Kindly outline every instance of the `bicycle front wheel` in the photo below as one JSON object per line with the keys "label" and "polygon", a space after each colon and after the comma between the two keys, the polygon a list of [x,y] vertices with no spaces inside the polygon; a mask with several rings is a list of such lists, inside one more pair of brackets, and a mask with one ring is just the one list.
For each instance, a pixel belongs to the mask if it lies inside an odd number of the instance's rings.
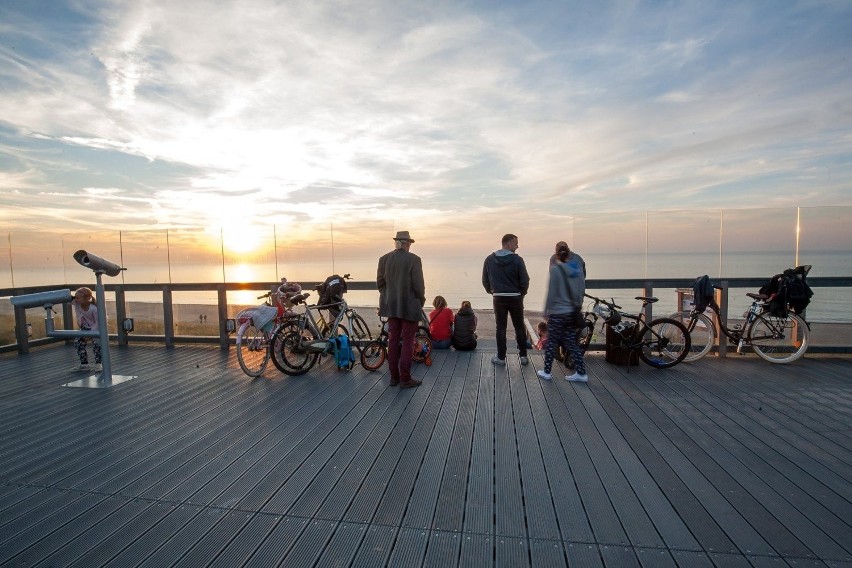
{"label": "bicycle front wheel", "polygon": [[366,345],[361,351],[360,360],[363,367],[370,371],[374,371],[380,368],[384,363],[387,357],[387,351],[385,345],[379,340],[373,340]]}
{"label": "bicycle front wheel", "polygon": [[431,356],[432,348],[432,341],[429,336],[419,331],[415,334],[414,344],[414,348],[412,357],[415,362],[424,362],[427,366],[431,366],[432,360]]}
{"label": "bicycle front wheel", "polygon": [[643,361],[653,367],[660,368],[666,368],[671,367],[683,361],[689,352],[691,345],[688,331],[680,322],[669,318],[659,318],[651,322],[645,329],[642,335],[639,356]]}
{"label": "bicycle front wheel", "polygon": [[282,328],[280,338],[278,334],[273,341],[273,347],[276,352],[276,356],[281,364],[283,373],[292,376],[298,376],[307,373],[315,364],[320,354],[310,349],[310,345],[316,340],[313,333],[307,329],[302,330],[289,328]]}
{"label": "bicycle front wheel", "polygon": [[687,329],[690,339],[690,348],[682,362],[692,362],[700,359],[710,352],[716,340],[716,333],[715,326],[711,318],[704,314],[696,314],[691,318],[689,312],[678,312],[670,316],[670,318],[682,324]]}
{"label": "bicycle front wheel", "polygon": [[298,318],[290,318],[279,325],[272,337],[271,354],[271,359],[275,367],[282,373],[287,374],[287,367],[286,362],[281,354],[281,340],[288,331],[298,331],[300,326]]}
{"label": "bicycle front wheel", "polygon": [[772,316],[769,312],[764,312],[758,316],[751,326],[748,335],[748,341],[756,353],[763,359],[772,363],[788,363],[797,360],[806,352],[809,342],[809,329],[806,322],[797,315],[790,313],[785,317]]}
{"label": "bicycle front wheel", "polygon": [[371,333],[363,317],[354,312],[350,320],[349,319],[350,327],[349,334],[350,340],[359,353],[362,353],[365,345],[372,339]]}
{"label": "bicycle front wheel", "polygon": [[267,365],[270,357],[269,342],[265,333],[253,325],[252,321],[247,321],[240,327],[237,338],[237,356],[239,364],[246,375],[253,377],[261,376]]}

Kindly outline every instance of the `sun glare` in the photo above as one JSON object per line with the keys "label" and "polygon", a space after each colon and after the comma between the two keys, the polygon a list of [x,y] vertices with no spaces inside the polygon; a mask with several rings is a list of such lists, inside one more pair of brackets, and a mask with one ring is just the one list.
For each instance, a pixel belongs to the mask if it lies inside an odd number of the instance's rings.
{"label": "sun glare", "polygon": [[252,252],[257,252],[261,246],[263,241],[263,237],[260,231],[250,226],[241,226],[237,227],[226,227],[222,229],[222,244],[226,252],[236,253],[240,254]]}

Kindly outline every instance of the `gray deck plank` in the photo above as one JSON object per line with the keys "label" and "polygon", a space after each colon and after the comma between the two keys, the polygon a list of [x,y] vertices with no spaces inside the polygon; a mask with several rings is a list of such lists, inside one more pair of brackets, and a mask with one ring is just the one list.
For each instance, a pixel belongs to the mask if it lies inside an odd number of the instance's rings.
{"label": "gray deck plank", "polygon": [[140,376],[110,389],[62,388],[76,355],[71,345],[55,344],[21,356],[0,356],[0,564],[52,566],[509,566],[852,566],[852,358],[816,357],[779,367],[752,356],[706,360],[665,370],[609,365],[599,353],[586,358],[592,379],[587,386],[562,381],[563,367],[555,366],[553,383],[536,378],[542,355],[533,351],[530,366],[521,367],[511,352],[504,368],[489,363],[494,351],[436,351],[432,366],[414,366],[424,385],[407,391],[388,386],[387,369],[341,371],[325,363],[302,377],[284,377],[272,368],[256,380],[244,376],[230,353],[211,346],[133,346],[114,349],[114,370]]}
{"label": "gray deck plank", "polygon": [[[703,420],[690,411],[687,405],[667,405],[661,400],[657,402],[666,409],[666,417],[662,417],[658,409],[657,420],[663,421],[674,420],[678,427],[668,429],[674,443],[681,446],[686,438],[691,440],[710,457],[735,476],[748,491],[762,496],[762,502],[776,517],[798,526],[797,534],[813,549],[821,549],[825,554],[841,555],[849,553],[838,546],[852,542],[852,529],[843,521],[805,493],[800,486],[751,452],[734,437],[715,429],[715,439],[701,426]],[[637,393],[631,396],[638,399],[641,395]],[[835,540],[827,539],[826,534]]]}

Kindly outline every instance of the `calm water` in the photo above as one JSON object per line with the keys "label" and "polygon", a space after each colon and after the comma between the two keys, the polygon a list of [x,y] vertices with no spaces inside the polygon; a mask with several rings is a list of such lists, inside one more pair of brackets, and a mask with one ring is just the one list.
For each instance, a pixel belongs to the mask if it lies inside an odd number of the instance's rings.
{"label": "calm water", "polygon": [[[642,254],[585,254],[579,251],[586,259],[589,279],[646,278],[694,278],[705,273],[718,282],[720,269],[718,254]],[[458,307],[463,300],[469,300],[475,308],[491,308],[491,299],[481,286],[481,269],[486,253],[473,256],[422,256],[429,305],[436,294],[444,296],[452,307]],[[278,274],[286,274],[291,281],[309,282],[322,280],[331,273],[350,273],[357,282],[375,280],[376,258],[338,258],[333,266],[327,262],[318,263],[278,264]],[[720,272],[727,277],[757,277],[766,279],[794,265],[795,259],[788,253],[726,253]],[[852,321],[852,293],[849,289],[818,288],[808,310],[808,318],[813,321]],[[798,263],[814,265],[810,276],[852,276],[852,252],[803,253]],[[531,280],[525,307],[529,310],[542,310],[547,284],[548,255],[525,255],[520,251],[525,260]],[[222,282],[223,266],[172,266],[171,282]],[[20,275],[16,272],[16,285],[24,286],[71,280],[78,282],[94,279],[91,273],[80,269],[67,274],[43,271]],[[226,267],[225,273],[229,281],[272,281],[277,279],[275,266],[238,265]],[[147,270],[129,267],[124,279],[128,283],[147,283],[168,282],[168,270],[160,268]],[[634,298],[641,290],[589,290],[593,294],[613,299],[629,311],[640,305]],[[174,293],[175,304],[216,304],[216,293]],[[660,301],[655,310],[656,315],[675,311],[676,290],[658,289],[654,291]],[[377,305],[378,293],[374,291],[351,291],[346,298],[354,305]],[[744,294],[750,290],[730,290],[731,314],[742,312],[750,302]],[[229,292],[230,304],[257,304],[255,292]],[[128,293],[128,301],[162,302],[161,293]]]}

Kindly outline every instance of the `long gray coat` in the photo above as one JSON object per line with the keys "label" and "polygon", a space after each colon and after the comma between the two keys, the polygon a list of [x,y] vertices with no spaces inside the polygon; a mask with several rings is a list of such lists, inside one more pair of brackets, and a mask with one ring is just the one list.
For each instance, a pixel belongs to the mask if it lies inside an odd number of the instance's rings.
{"label": "long gray coat", "polygon": [[422,309],[425,303],[425,286],[421,260],[418,256],[403,249],[397,249],[382,256],[379,260],[377,274],[377,286],[380,293],[379,304],[379,316],[391,318],[399,318],[412,321],[417,321],[421,320]]}

